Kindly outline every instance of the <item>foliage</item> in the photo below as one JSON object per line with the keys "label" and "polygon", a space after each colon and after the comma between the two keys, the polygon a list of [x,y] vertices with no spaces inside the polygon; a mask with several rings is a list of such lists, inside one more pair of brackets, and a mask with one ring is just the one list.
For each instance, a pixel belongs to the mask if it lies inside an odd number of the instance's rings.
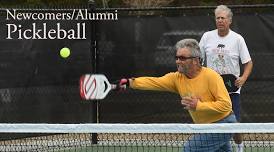
{"label": "foliage", "polygon": [[138,8],[153,7],[157,7],[166,6],[174,1],[175,0],[123,0],[123,2],[127,5],[131,7]]}
{"label": "foliage", "polygon": [[[155,6],[150,2],[152,1],[160,7],[161,6],[197,6],[204,5],[202,6],[211,5],[217,5],[221,4],[232,5],[241,5],[262,4],[269,4],[273,3],[273,0],[216,0],[165,0],[94,0],[96,4],[97,7],[144,7]],[[35,6],[39,7],[40,6],[44,7],[53,6],[70,6],[87,5],[89,0],[1,0],[0,3],[0,7],[4,7],[25,6]],[[136,6],[139,5],[141,6]]]}
{"label": "foliage", "polygon": [[1,0],[0,2],[0,6],[2,7],[6,7],[23,6],[38,6],[36,7],[43,6],[65,6],[82,5],[86,5],[88,2],[88,0]]}

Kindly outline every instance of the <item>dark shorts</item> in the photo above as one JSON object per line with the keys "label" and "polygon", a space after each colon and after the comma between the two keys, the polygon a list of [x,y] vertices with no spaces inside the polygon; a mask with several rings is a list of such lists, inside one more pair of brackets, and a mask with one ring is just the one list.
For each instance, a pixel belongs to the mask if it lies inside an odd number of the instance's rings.
{"label": "dark shorts", "polygon": [[236,93],[231,93],[230,96],[232,103],[232,108],[238,122],[240,122],[240,94]]}

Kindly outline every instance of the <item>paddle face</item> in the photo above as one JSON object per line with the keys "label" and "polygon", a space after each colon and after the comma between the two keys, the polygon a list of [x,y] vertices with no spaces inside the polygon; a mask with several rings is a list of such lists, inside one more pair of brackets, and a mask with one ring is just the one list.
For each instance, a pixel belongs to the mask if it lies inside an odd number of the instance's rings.
{"label": "paddle face", "polygon": [[109,82],[105,75],[99,74],[85,74],[80,77],[80,95],[82,99],[89,100],[95,100],[104,99],[109,92],[112,88],[112,86]]}
{"label": "paddle face", "polygon": [[223,80],[225,85],[229,93],[230,92],[235,92],[239,89],[236,85],[235,87],[235,81],[237,78],[235,75],[231,74],[224,74],[220,76],[224,79]]}

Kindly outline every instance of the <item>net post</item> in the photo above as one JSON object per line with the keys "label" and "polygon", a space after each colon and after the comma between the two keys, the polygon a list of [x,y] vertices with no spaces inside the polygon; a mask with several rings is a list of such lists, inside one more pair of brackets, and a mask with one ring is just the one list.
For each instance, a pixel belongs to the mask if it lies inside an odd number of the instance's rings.
{"label": "net post", "polygon": [[[92,73],[97,73],[98,71],[97,66],[98,60],[97,55],[98,55],[97,51],[96,40],[96,27],[95,22],[91,21],[90,20],[91,30],[91,36],[90,34],[91,42],[91,47],[90,47],[92,67]],[[99,104],[98,100],[97,100],[92,103],[92,123],[99,123]],[[93,0],[89,0],[88,2],[88,6],[90,13],[94,13],[96,8],[95,1]],[[93,144],[97,144],[98,142],[97,133],[92,133],[92,139],[91,139]]]}

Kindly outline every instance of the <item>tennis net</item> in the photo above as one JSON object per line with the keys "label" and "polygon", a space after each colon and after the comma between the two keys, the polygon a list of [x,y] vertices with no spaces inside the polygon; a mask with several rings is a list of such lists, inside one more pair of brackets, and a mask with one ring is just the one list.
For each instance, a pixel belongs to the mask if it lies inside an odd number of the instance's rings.
{"label": "tennis net", "polygon": [[[214,134],[220,136],[232,133],[243,133],[245,151],[267,152],[274,151],[274,123],[246,123],[224,124],[7,124],[2,123],[0,126],[0,150],[1,152],[36,151],[79,152],[85,152],[89,151],[100,152],[182,152],[185,143],[195,134]],[[232,138],[230,142],[235,152],[235,145]]]}

